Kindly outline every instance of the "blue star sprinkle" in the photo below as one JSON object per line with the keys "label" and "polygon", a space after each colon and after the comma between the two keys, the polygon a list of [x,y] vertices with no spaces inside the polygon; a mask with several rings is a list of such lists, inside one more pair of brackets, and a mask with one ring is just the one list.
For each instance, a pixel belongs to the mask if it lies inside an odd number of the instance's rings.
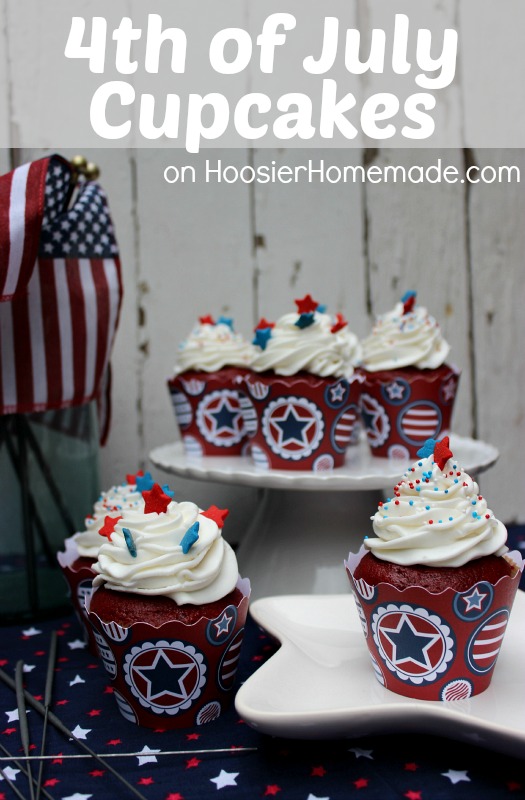
{"label": "blue star sprinkle", "polygon": [[326,313],[327,306],[325,305],[327,304],[319,304],[316,310],[320,313]]}
{"label": "blue star sprinkle", "polygon": [[299,318],[294,324],[301,329],[305,329],[314,323],[314,311],[309,313],[304,313],[300,314]]}
{"label": "blue star sprinkle", "polygon": [[151,490],[154,484],[154,481],[149,471],[142,476],[137,475],[136,479],[136,483],[137,491],[141,493],[144,491],[148,491]]}
{"label": "blue star sprinkle", "polygon": [[227,325],[233,332],[233,319],[224,316],[220,316],[217,321],[217,324],[222,324]]}
{"label": "blue star sprinkle", "polygon": [[433,455],[435,446],[438,441],[432,438],[428,438],[425,442],[421,448],[417,451],[417,455],[422,458],[425,458]]}
{"label": "blue star sprinkle", "polygon": [[187,554],[192,546],[199,538],[199,532],[200,524],[197,520],[186,532],[183,538],[180,543],[180,545],[184,554]]}
{"label": "blue star sprinkle", "polygon": [[259,328],[255,330],[255,336],[252,343],[257,346],[261,347],[262,350],[265,350],[268,342],[272,335],[272,329],[268,327],[269,328]]}
{"label": "blue star sprinkle", "polygon": [[164,484],[162,487],[163,492],[168,496],[172,498],[173,498],[175,493],[174,491],[170,489],[168,484]]}
{"label": "blue star sprinkle", "polygon": [[133,558],[137,558],[137,552],[135,544],[131,533],[128,528],[123,528],[123,533],[128,550],[130,554]]}
{"label": "blue star sprinkle", "polygon": [[405,303],[413,297],[417,297],[417,293],[412,290],[408,290],[401,298],[401,303]]}

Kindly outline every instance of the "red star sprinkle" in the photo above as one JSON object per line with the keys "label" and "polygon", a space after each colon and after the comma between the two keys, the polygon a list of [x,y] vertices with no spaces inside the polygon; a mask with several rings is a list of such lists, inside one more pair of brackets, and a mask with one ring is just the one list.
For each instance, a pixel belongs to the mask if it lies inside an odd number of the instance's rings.
{"label": "red star sprinkle", "polygon": [[368,779],[362,778],[359,779],[353,782],[356,788],[359,789],[364,788],[368,786]]}
{"label": "red star sprinkle", "polygon": [[199,322],[204,325],[204,324],[208,324],[213,325],[216,323],[211,315],[205,315],[207,316],[199,317]]}
{"label": "red star sprinkle", "polygon": [[111,542],[111,535],[114,531],[116,525],[119,520],[122,519],[122,515],[120,515],[116,517],[107,516],[105,517],[103,526],[100,528],[99,533],[101,536],[106,537]]}
{"label": "red star sprinkle", "polygon": [[264,794],[264,796],[274,796],[279,792],[281,791],[281,787],[277,785],[267,785]]}
{"label": "red star sprinkle", "polygon": [[331,328],[331,332],[334,334],[348,325],[348,323],[344,317],[341,313],[336,313],[336,321]]}
{"label": "red star sprinkle", "polygon": [[449,447],[449,437],[447,436],[440,441],[436,443],[434,450],[434,461],[442,471],[446,463],[449,459],[453,457],[453,454]]}
{"label": "red star sprinkle", "polygon": [[167,495],[160,486],[159,484],[155,483],[151,490],[145,490],[142,494],[145,502],[144,513],[151,513],[155,512],[158,514],[166,512],[168,507],[172,501],[172,498]]}
{"label": "red star sprinkle", "polygon": [[275,323],[269,321],[262,317],[259,321],[255,329],[253,330],[257,330],[261,329],[262,330],[270,328],[271,329],[275,327]]}
{"label": "red star sprinkle", "polygon": [[205,511],[201,512],[201,515],[208,518],[212,520],[222,529],[224,525],[224,522],[229,513],[229,509],[220,509],[216,506],[212,505]]}
{"label": "red star sprinkle", "polygon": [[408,292],[402,297],[403,307],[403,313],[404,315],[411,312],[416,302],[416,292]]}
{"label": "red star sprinkle", "polygon": [[127,474],[126,477],[126,482],[130,485],[136,485],[136,479],[138,476],[142,476],[144,475],[143,470],[139,470],[136,474]]}
{"label": "red star sprinkle", "polygon": [[310,294],[306,294],[304,298],[295,300],[297,307],[298,313],[301,314],[305,313],[306,314],[314,312],[320,304],[313,300]]}

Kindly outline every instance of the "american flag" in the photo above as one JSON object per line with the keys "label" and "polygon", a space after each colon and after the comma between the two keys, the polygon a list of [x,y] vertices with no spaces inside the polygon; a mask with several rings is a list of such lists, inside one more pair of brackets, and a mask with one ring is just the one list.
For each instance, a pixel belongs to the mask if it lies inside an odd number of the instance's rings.
{"label": "american flag", "polygon": [[122,295],[122,285],[118,251],[105,194],[98,183],[86,181],[79,184],[76,194],[70,204],[71,168],[68,162],[56,155],[20,167],[0,178],[0,300],[0,352],[0,414],[27,413],[84,404],[96,398],[100,400],[107,382],[109,358],[118,321]]}

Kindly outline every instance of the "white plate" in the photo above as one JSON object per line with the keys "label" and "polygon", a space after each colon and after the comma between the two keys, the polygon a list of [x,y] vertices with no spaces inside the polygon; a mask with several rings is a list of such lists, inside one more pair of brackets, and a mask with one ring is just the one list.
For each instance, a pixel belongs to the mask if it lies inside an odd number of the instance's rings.
{"label": "white plate", "polygon": [[[264,471],[255,467],[248,456],[204,456],[200,458],[187,456],[181,442],[161,446],[150,452],[150,459],[154,465],[168,472],[197,479],[267,488],[289,489],[328,490],[370,490],[390,488],[404,472],[411,462],[407,461],[373,457],[365,440],[361,440],[357,446],[349,448],[345,465],[332,471],[320,472],[274,470]],[[482,441],[452,434],[450,438],[451,449],[465,471],[477,474],[493,465],[500,454],[495,447]]]}
{"label": "white plate", "polygon": [[264,598],[252,603],[251,612],[254,620],[282,643],[282,647],[239,688],[235,703],[238,712],[247,723],[261,732],[277,736],[306,739],[350,737],[397,732],[421,731],[458,739],[519,757],[525,756],[525,638],[523,634],[525,618],[525,593],[518,591],[502,648],[491,684],[486,691],[470,699],[456,702],[421,701],[397,695],[384,688],[374,677],[352,595],[304,596],[296,595]]}

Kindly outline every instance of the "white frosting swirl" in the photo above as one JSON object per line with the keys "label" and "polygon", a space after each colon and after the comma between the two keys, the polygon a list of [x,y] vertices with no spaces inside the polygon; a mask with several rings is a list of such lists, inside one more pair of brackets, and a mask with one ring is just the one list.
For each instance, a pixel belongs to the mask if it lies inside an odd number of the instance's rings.
{"label": "white frosting swirl", "polygon": [[361,352],[358,339],[346,326],[334,333],[331,332],[333,321],[329,315],[315,311],[312,324],[302,328],[296,324],[299,318],[299,313],[290,313],[283,316],[276,322],[264,349],[257,346],[252,369],[258,372],[272,370],[279,375],[290,376],[303,370],[321,377],[350,377],[353,373],[355,364],[359,361]]}
{"label": "white frosting swirl", "polygon": [[78,549],[79,556],[96,559],[99,549],[104,539],[99,533],[100,529],[104,524],[105,516],[117,516],[125,510],[136,508],[143,508],[144,501],[141,494],[137,489],[135,484],[124,484],[112,487],[107,491],[102,493],[94,505],[93,514],[85,519],[86,530],[75,534],[74,539]]}
{"label": "white frosting swirl", "polygon": [[362,366],[370,372],[412,366],[424,369],[434,369],[444,364],[451,348],[443,338],[439,325],[424,307],[415,305],[414,309],[403,314],[403,303],[398,303],[393,310],[378,317],[372,331],[371,335],[362,341]]}
{"label": "white frosting swirl", "polygon": [[[153,596],[163,595],[171,598],[179,605],[187,603],[197,605],[215,601],[225,596],[235,588],[238,577],[238,569],[236,557],[229,544],[222,538],[221,531],[216,522],[202,514],[193,502],[171,502],[164,513],[145,513],[132,510],[124,511],[123,519],[117,523],[109,541],[105,541],[99,549],[98,559],[93,568],[98,573],[93,583],[94,587],[104,583],[109,589]],[[199,523],[198,539],[185,555],[180,544],[187,531],[195,522]],[[125,527],[130,532],[136,552],[135,557],[129,550],[124,532]]]}
{"label": "white frosting swirl", "polygon": [[505,545],[507,534],[505,526],[497,520],[479,491],[477,483],[459,467],[454,457],[448,459],[442,471],[431,456],[419,460],[405,474],[394,490],[394,496],[380,506],[372,519],[376,538],[365,538],[365,547],[382,560],[401,565],[423,565],[435,567],[459,567],[475,559],[488,555],[503,555],[508,549]]}
{"label": "white frosting swirl", "polygon": [[177,362],[174,369],[175,376],[187,370],[214,372],[222,368],[230,366],[237,367],[249,367],[254,354],[254,348],[239,334],[235,333],[230,325],[222,322],[212,323],[201,323],[195,327],[185,341],[180,343],[177,358]]}

